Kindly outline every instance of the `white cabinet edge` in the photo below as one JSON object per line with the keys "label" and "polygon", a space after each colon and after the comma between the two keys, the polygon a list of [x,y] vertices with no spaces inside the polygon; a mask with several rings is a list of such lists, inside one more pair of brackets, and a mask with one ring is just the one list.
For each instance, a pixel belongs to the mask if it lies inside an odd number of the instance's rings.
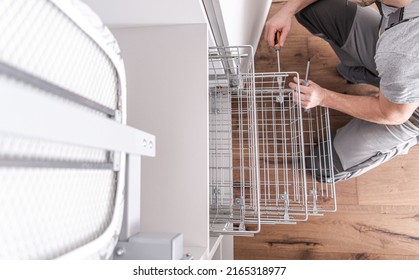
{"label": "white cabinet edge", "polygon": [[106,25],[113,28],[120,27],[145,26],[189,24],[207,23],[206,14],[202,2],[197,0],[152,0],[154,1],[146,0],[84,0],[101,18]]}

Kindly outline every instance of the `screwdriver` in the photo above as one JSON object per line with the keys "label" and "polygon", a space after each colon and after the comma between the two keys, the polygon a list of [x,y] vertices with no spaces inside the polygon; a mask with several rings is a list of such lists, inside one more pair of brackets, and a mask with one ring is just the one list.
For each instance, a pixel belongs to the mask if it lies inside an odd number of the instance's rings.
{"label": "screwdriver", "polygon": [[[278,68],[278,73],[281,71],[280,66],[280,51],[281,47],[279,43],[280,35],[281,37],[281,32],[277,31],[275,34],[275,38],[274,41],[275,45],[274,46],[277,58]],[[283,90],[283,81],[282,76],[278,75],[277,78],[278,85],[279,91],[279,95],[276,97],[277,101],[277,102],[281,103],[284,101]]]}
{"label": "screwdriver", "polygon": [[310,59],[308,59],[306,69],[305,78],[303,82],[302,81],[302,85],[307,86],[308,84],[309,73],[310,67]]}
{"label": "screwdriver", "polygon": [[276,52],[277,58],[278,68],[278,72],[280,72],[280,57],[279,52],[280,54],[281,47],[279,43],[280,35],[281,37],[281,32],[277,31],[275,35],[275,42],[274,40],[275,44],[274,47]]}
{"label": "screwdriver", "polygon": [[[305,77],[305,78],[302,82],[301,84],[304,86],[308,86],[310,66],[310,57],[307,62]],[[311,109],[305,109],[303,110],[307,113],[311,113]]]}

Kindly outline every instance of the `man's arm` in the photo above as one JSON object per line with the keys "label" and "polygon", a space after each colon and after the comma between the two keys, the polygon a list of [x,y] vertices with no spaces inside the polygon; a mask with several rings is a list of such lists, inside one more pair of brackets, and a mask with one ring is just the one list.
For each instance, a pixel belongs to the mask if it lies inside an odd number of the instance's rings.
{"label": "man's arm", "polygon": [[[302,106],[305,108],[311,108],[317,106],[321,106],[337,110],[357,118],[380,124],[394,125],[401,124],[408,120],[419,105],[419,102],[406,104],[398,104],[391,102],[380,92],[377,97],[371,96],[359,96],[342,94],[323,88],[316,84],[310,81],[308,86],[300,85],[301,97],[300,95]],[[290,83],[290,87],[294,89],[296,88],[296,83]]]}
{"label": "man's arm", "polygon": [[281,32],[281,36],[279,40],[280,46],[283,46],[287,36],[291,28],[291,20],[294,15],[304,8],[318,0],[292,0],[287,2],[278,12],[267,21],[265,25],[264,38],[272,48],[274,45],[274,41],[275,35],[277,31]]}
{"label": "man's arm", "polygon": [[379,93],[378,97],[368,96],[358,96],[341,94],[328,90],[325,98],[320,106],[331,108],[345,113],[357,118],[381,124],[394,125],[402,124],[407,121],[419,105],[419,103],[401,104],[393,103],[386,99],[382,93]]}

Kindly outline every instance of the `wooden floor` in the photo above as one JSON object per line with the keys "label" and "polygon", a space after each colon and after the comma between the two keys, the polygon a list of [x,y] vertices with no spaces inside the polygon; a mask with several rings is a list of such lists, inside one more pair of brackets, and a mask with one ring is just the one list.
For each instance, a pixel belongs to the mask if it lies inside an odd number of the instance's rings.
{"label": "wooden floor", "polygon": [[[253,237],[235,237],[235,259],[419,259],[419,146],[411,149],[409,155],[401,156],[359,177],[337,184],[337,195],[338,209],[336,213],[328,213],[320,217],[310,217],[308,221],[294,225],[263,225],[261,233]],[[281,71],[297,71],[301,74],[305,73],[307,58],[311,58],[311,68],[310,79],[329,89],[350,94],[374,94],[378,89],[371,86],[361,85],[350,85],[337,75],[336,66],[338,60],[329,45],[320,39],[312,36],[295,21],[292,30],[281,53]],[[256,72],[276,72],[277,68],[275,52],[261,39],[256,55]],[[333,130],[349,122],[350,117],[338,112],[331,112],[331,119]],[[271,14],[277,11],[284,3],[272,3]]]}

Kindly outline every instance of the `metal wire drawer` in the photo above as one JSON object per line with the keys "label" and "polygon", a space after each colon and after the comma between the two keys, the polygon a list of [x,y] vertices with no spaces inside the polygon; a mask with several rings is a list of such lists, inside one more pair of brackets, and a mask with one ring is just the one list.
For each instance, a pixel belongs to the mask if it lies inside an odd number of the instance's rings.
{"label": "metal wire drawer", "polygon": [[254,77],[248,74],[253,72],[253,65],[251,48],[245,47],[231,47],[227,48],[214,48],[209,50],[210,64],[209,114],[210,190],[210,231],[222,233],[227,232],[244,233],[248,232],[248,224],[257,225],[251,232],[258,232],[260,228],[258,154],[258,140],[257,135],[254,87]]}
{"label": "metal wire drawer", "polygon": [[210,232],[217,234],[226,234],[245,235],[259,232],[261,224],[293,223],[307,220],[309,215],[318,215],[324,212],[336,210],[336,199],[332,168],[330,126],[328,109],[319,107],[309,110],[302,110],[300,103],[294,98],[299,98],[299,87],[295,92],[287,87],[288,82],[294,77],[300,78],[297,72],[254,73],[253,52],[250,46],[216,47],[209,49],[209,91],[210,195]]}

